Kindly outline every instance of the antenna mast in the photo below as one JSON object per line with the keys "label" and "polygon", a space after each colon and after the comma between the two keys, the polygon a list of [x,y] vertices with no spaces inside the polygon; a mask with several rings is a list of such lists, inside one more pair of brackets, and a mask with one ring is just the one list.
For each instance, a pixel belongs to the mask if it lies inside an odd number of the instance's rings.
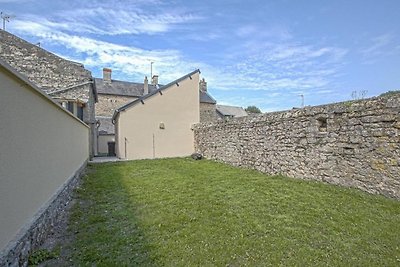
{"label": "antenna mast", "polygon": [[301,97],[301,108],[304,108],[304,94],[300,94],[299,96]]}
{"label": "antenna mast", "polygon": [[3,21],[3,29],[5,32],[6,26],[6,22],[10,22],[10,18],[11,19],[15,17],[14,15],[9,15],[2,12],[0,12],[1,17]]}

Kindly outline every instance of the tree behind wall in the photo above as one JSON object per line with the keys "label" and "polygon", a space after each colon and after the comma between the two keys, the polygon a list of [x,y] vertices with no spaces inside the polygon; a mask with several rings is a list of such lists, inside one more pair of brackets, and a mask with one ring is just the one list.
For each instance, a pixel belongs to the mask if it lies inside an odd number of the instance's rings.
{"label": "tree behind wall", "polygon": [[248,113],[254,114],[258,114],[262,112],[261,111],[258,107],[254,106],[249,106],[244,110]]}

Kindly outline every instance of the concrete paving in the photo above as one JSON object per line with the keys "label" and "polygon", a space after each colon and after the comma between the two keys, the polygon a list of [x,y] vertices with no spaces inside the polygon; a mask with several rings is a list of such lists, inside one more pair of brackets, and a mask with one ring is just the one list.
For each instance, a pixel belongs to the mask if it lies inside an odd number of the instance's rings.
{"label": "concrete paving", "polygon": [[90,161],[88,162],[91,163],[99,163],[114,162],[125,161],[125,160],[117,158],[118,157],[95,157]]}

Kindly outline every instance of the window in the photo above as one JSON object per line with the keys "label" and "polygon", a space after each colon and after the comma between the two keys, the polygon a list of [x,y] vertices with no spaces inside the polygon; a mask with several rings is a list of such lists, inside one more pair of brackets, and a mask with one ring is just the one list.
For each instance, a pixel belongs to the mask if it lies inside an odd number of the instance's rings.
{"label": "window", "polygon": [[83,107],[82,106],[78,106],[77,113],[77,117],[82,120],[83,120]]}
{"label": "window", "polygon": [[67,105],[67,110],[68,110],[72,113],[74,113],[74,103],[72,102],[68,102]]}
{"label": "window", "polygon": [[317,119],[319,131],[324,132],[328,131],[327,130],[327,119],[325,118],[319,118]]}

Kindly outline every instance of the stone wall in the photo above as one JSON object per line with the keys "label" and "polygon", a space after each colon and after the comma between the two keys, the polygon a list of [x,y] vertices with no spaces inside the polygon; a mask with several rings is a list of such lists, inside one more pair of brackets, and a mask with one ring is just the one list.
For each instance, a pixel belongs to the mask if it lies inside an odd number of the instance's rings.
{"label": "stone wall", "polygon": [[95,107],[96,111],[96,116],[109,116],[109,117],[113,116],[115,110],[120,107],[130,102],[134,101],[138,97],[129,97],[125,96],[109,95],[99,94],[98,97],[98,102]]}
{"label": "stone wall", "polygon": [[201,123],[208,122],[212,122],[217,120],[218,118],[216,110],[216,104],[208,103],[200,103],[200,121]]}
{"label": "stone wall", "polygon": [[365,100],[340,103],[281,112],[269,113],[258,116],[233,119],[226,122],[205,123],[197,125],[195,129],[195,142],[196,150],[208,158],[239,166],[253,168],[269,174],[280,174],[303,179],[310,179],[328,182],[334,184],[358,188],[371,193],[377,193],[400,199],[400,95],[385,98],[374,98]]}

